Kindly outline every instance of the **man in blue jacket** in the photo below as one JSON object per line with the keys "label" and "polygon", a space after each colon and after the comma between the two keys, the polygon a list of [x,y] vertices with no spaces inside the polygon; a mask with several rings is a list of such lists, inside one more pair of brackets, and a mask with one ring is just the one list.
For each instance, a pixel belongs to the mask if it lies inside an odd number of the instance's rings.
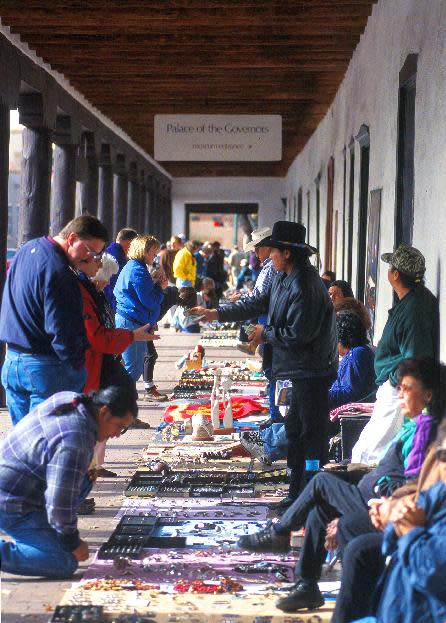
{"label": "man in blue jacket", "polygon": [[119,274],[128,261],[127,254],[132,240],[137,237],[137,233],[134,229],[128,228],[124,228],[118,232],[115,242],[110,243],[106,249],[106,251],[116,259],[119,267],[118,273],[112,276],[108,284],[104,289],[104,293],[111,306],[114,311],[116,310],[116,300],[113,293],[114,287],[118,278]]}
{"label": "man in blue jacket", "polygon": [[108,237],[107,231],[97,218],[88,215],[83,215],[69,222],[58,235],[43,237],[29,241],[16,254],[11,264],[4,290],[0,315],[0,340],[6,342],[8,347],[1,375],[1,380],[6,392],[6,400],[14,425],[38,404],[57,392],[66,390],[81,392],[85,384],[84,354],[89,347],[83,321],[83,306],[77,278],[73,269],[79,269],[101,256]]}

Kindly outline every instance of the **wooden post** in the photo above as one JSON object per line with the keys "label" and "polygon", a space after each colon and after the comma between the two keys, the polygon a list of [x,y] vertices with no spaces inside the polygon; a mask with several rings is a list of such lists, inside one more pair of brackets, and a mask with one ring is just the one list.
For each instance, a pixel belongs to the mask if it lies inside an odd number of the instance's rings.
{"label": "wooden post", "polygon": [[99,182],[98,161],[95,144],[94,134],[91,132],[83,132],[81,146],[83,155],[86,161],[85,177],[80,183],[80,214],[88,213],[94,216],[98,215],[98,186]]}
{"label": "wooden post", "polygon": [[146,181],[146,198],[144,220],[144,232],[147,234],[152,234],[152,220],[153,198],[153,176],[148,175]]}
{"label": "wooden post", "polygon": [[54,169],[50,216],[50,233],[54,235],[58,234],[68,222],[74,218],[75,212],[76,180],[76,146],[73,144],[71,134],[71,119],[67,116],[59,116],[56,121],[56,130],[53,134],[53,140],[55,144],[53,155]]}
{"label": "wooden post", "polygon": [[100,153],[99,164],[98,187],[98,218],[111,234],[113,229],[113,175],[110,145],[106,144],[102,144]]}
{"label": "wooden post", "polygon": [[117,155],[116,167],[113,186],[113,209],[114,213],[113,224],[113,237],[115,238],[119,231],[126,226],[128,198],[128,183],[127,174],[125,166],[125,157],[122,153]]}
{"label": "wooden post", "polygon": [[151,206],[152,207],[150,221],[153,235],[159,239],[160,233],[160,213],[159,215],[160,208],[159,185],[159,180],[155,178],[153,180],[153,188]]}
{"label": "wooden post", "polygon": [[[7,241],[8,223],[8,186],[9,164],[10,117],[10,111],[0,98],[0,299],[2,295],[6,278]],[[5,343],[0,341],[0,368],[3,364],[5,355]],[[0,384],[0,406],[5,407],[5,394],[2,386]]]}
{"label": "wooden post", "polygon": [[164,216],[166,224],[165,235],[165,239],[167,240],[173,235],[172,228],[172,195],[171,197],[172,187],[170,180],[166,184],[166,199],[165,212]]}
{"label": "wooden post", "polygon": [[147,207],[147,199],[146,176],[144,170],[141,170],[140,175],[139,191],[140,195],[139,206],[139,216],[136,230],[137,229],[138,233],[145,233],[145,215]]}
{"label": "wooden post", "polygon": [[138,176],[137,166],[136,162],[131,162],[129,167],[128,186],[128,201],[126,222],[127,226],[137,230],[139,219],[139,211],[140,207],[139,204],[140,198]]}
{"label": "wooden post", "polygon": [[21,195],[19,217],[18,245],[20,245],[34,238],[48,234],[49,220],[52,149],[49,129],[44,126],[42,98],[40,94],[19,95],[19,119],[21,124],[25,126],[22,136],[23,141],[21,175]]}

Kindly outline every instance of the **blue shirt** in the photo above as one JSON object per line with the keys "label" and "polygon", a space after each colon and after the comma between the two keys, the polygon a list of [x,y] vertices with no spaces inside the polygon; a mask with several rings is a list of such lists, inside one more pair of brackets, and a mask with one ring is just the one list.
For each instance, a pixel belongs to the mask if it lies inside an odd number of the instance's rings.
{"label": "blue shirt", "polygon": [[[97,437],[97,424],[90,410],[83,404],[76,404],[77,393],[71,392],[60,392],[38,405],[10,431],[0,444],[0,509],[4,511],[24,514],[37,511],[45,512],[51,527],[55,530],[66,549],[72,552],[80,543],[77,527],[77,510],[81,485],[90,464]],[[58,415],[56,411],[67,404],[66,413]]]}
{"label": "blue shirt", "polygon": [[81,368],[84,364],[85,353],[89,346],[83,320],[83,305],[77,277],[72,269],[62,248],[50,238],[42,237],[28,242],[18,251],[12,261],[4,288],[0,318],[0,340],[8,343],[9,347],[17,351],[38,355],[52,355],[75,368]]}
{"label": "blue shirt", "polygon": [[142,262],[132,259],[130,259],[120,273],[114,290],[114,294],[116,298],[116,313],[125,318],[143,325],[147,323],[154,325],[158,321],[160,313],[161,303],[164,297],[163,289],[158,285],[154,283],[146,265]]}
{"label": "blue shirt", "polygon": [[257,294],[266,294],[270,291],[273,278],[277,273],[273,266],[272,260],[268,257],[262,264],[262,269],[256,280],[254,287],[252,291],[246,294],[242,295],[242,298],[246,297],[254,296]]}
{"label": "blue shirt", "polygon": [[106,252],[113,256],[118,263],[119,268],[118,273],[112,275],[108,284],[104,289],[104,293],[111,306],[114,311],[116,310],[116,300],[113,291],[117,281],[119,274],[123,268],[126,264],[128,260],[127,256],[122,247],[118,242],[113,242],[106,248]]}
{"label": "blue shirt", "polygon": [[364,398],[376,389],[375,381],[374,362],[374,354],[371,348],[367,346],[358,346],[351,349],[343,358],[339,366],[337,378],[329,390],[329,403],[330,409]]}

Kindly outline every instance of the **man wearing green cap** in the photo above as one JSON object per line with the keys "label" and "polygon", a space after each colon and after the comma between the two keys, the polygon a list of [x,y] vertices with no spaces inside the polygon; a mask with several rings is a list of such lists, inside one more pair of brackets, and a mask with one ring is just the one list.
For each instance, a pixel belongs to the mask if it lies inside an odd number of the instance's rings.
{"label": "man wearing green cap", "polygon": [[439,311],[437,298],[424,286],[425,259],[419,250],[406,244],[402,244],[392,253],[383,254],[380,259],[389,264],[388,279],[397,297],[397,301],[389,311],[389,316],[375,354],[375,363],[376,383],[379,387],[371,419],[363,430],[359,439],[352,451],[352,463],[376,464],[390,441],[402,426],[403,418],[400,410],[399,393],[397,386],[396,369],[401,361],[412,356],[426,356],[438,358],[439,342]]}

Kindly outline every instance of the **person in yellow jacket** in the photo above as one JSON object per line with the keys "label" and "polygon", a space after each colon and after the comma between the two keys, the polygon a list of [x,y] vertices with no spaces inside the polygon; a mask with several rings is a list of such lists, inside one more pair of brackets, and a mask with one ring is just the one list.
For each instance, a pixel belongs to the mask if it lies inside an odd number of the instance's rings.
{"label": "person in yellow jacket", "polygon": [[184,247],[178,251],[175,257],[173,265],[173,272],[176,279],[176,285],[178,288],[186,286],[195,286],[196,276],[196,259],[193,254],[198,251],[202,246],[200,242],[195,240],[188,240]]}

